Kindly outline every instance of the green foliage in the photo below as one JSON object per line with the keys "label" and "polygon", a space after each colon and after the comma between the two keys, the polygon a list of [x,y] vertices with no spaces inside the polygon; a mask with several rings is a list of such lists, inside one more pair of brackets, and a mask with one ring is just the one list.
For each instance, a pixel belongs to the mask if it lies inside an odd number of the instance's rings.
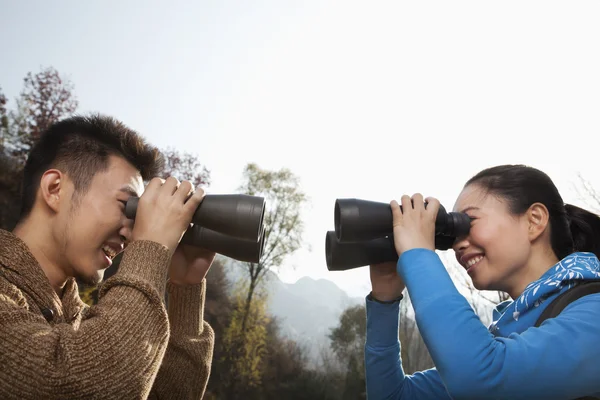
{"label": "green foliage", "polygon": [[333,328],[329,336],[331,343],[331,348],[341,364],[346,366],[345,378],[342,390],[343,398],[364,399],[366,395],[365,388],[366,386],[364,368],[364,345],[366,338],[366,310],[364,305],[356,305],[345,310],[340,317],[340,321],[338,326]]}
{"label": "green foliage", "polygon": [[364,305],[356,305],[345,310],[340,317],[340,321],[338,326],[333,328],[329,336],[333,351],[342,363],[347,363],[352,357],[362,353],[366,335],[366,311]]}

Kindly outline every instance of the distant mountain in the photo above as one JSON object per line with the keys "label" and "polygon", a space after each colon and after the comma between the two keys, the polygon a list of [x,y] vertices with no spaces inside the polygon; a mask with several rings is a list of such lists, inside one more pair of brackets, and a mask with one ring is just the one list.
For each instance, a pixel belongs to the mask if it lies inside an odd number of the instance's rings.
{"label": "distant mountain", "polygon": [[[325,279],[315,279],[308,277],[304,277],[291,284],[282,282],[275,273],[265,274],[265,283],[270,293],[269,306],[269,312],[280,320],[281,334],[293,339],[307,349],[312,360],[317,361],[322,350],[329,348],[329,340],[327,336],[332,328],[338,325],[341,313],[347,308],[354,305],[364,303],[364,298],[351,297],[334,283]],[[246,279],[246,271],[234,264],[230,264],[225,270],[230,281],[234,282],[241,278]]]}

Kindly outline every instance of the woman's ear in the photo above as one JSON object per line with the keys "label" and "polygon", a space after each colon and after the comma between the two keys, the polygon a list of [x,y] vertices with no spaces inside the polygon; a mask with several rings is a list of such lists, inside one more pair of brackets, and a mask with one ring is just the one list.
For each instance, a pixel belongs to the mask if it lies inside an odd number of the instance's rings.
{"label": "woman's ear", "polygon": [[49,208],[55,212],[59,211],[61,199],[64,201],[65,191],[64,183],[65,181],[64,176],[61,171],[54,169],[48,169],[42,176],[40,180],[39,197]]}
{"label": "woman's ear", "polygon": [[549,224],[549,212],[545,205],[538,203],[533,203],[529,208],[527,212],[527,219],[529,231],[528,231],[530,240],[533,241],[535,240],[546,231]]}

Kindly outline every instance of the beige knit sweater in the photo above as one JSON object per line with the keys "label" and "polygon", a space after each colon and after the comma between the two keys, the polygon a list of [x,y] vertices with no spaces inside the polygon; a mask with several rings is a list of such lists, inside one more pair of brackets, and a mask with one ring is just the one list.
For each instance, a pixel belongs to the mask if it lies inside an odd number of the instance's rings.
{"label": "beige knit sweater", "polygon": [[[191,287],[178,287],[167,283],[167,272],[170,259],[166,248],[156,242],[140,241],[131,243],[125,251],[117,273],[100,286],[98,305],[89,307],[80,299],[76,282],[72,279],[68,282],[60,299],[26,245],[12,233],[0,229],[0,399],[41,400],[62,399],[199,399],[203,397],[209,377],[214,345],[214,331],[203,318],[206,281]],[[168,294],[168,312],[164,305],[165,289]]]}

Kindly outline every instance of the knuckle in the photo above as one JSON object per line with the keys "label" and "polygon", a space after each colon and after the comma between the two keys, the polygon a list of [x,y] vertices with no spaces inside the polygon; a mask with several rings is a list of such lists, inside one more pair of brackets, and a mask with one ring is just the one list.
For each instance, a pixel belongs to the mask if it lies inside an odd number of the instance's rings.
{"label": "knuckle", "polygon": [[194,185],[188,180],[184,180],[180,182],[180,187],[186,188],[186,190],[191,191],[189,190],[194,190]]}
{"label": "knuckle", "polygon": [[162,185],[164,183],[164,179],[163,179],[159,177],[155,177],[151,179],[150,184],[153,185]]}

